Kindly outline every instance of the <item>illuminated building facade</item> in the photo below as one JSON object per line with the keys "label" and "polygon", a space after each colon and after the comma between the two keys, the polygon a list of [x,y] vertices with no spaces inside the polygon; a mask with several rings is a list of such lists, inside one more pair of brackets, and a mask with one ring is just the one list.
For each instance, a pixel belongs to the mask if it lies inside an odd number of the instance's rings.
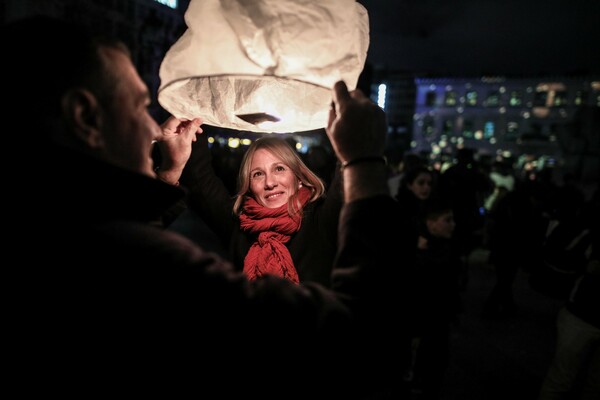
{"label": "illuminated building facade", "polygon": [[[473,78],[414,78],[414,98],[411,142],[409,151],[428,155],[431,162],[451,160],[458,148],[466,147],[475,149],[478,156],[493,159],[500,157],[513,160],[517,163],[530,162],[535,168],[559,167],[564,171],[574,172],[584,180],[599,179],[600,166],[600,76],[578,77],[524,78],[489,77]],[[388,84],[385,91],[387,97],[392,99],[394,86]],[[384,108],[388,114],[393,114],[392,104],[386,104]],[[377,101],[377,91],[371,95]],[[397,128],[390,126],[391,131]]]}

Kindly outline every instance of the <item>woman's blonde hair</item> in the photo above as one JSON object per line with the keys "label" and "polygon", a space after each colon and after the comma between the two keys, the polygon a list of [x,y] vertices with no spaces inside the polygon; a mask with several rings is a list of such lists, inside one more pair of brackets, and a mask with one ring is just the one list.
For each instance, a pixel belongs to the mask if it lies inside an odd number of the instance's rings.
{"label": "woman's blonde hair", "polygon": [[[238,191],[235,197],[235,202],[233,208],[233,213],[238,216],[242,213],[244,201],[247,197],[251,197],[250,186],[250,175],[251,163],[255,153],[260,149],[264,149],[280,160],[293,172],[295,178],[294,187],[297,189],[300,183],[312,192],[309,202],[313,202],[325,194],[325,187],[323,181],[307,167],[298,154],[290,145],[289,143],[280,137],[268,135],[255,140],[249,147],[242,159],[238,179]],[[298,189],[288,200],[288,212],[291,216],[297,213],[302,217],[302,209],[298,197]]]}

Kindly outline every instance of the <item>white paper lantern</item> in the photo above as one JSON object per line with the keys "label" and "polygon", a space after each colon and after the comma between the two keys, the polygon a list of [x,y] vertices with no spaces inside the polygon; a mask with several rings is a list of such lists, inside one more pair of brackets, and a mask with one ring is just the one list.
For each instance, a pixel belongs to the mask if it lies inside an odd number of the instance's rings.
{"label": "white paper lantern", "polygon": [[165,55],[160,68],[161,83],[157,99],[162,107],[177,117],[186,118],[201,117],[206,124],[238,130],[281,133],[313,130],[326,127],[331,100],[331,89],[336,81],[343,79],[351,90],[355,88],[365,63],[369,41],[369,23],[366,9],[354,0],[191,0],[185,15],[187,30]]}

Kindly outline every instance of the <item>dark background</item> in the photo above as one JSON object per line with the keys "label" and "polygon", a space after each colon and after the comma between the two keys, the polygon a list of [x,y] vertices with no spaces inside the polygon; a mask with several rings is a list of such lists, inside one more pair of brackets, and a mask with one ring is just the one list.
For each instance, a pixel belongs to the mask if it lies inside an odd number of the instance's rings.
{"label": "dark background", "polygon": [[536,75],[600,73],[600,0],[590,0],[358,0],[369,11],[371,39],[367,62],[377,69],[400,70],[417,73],[428,73],[444,75]]}

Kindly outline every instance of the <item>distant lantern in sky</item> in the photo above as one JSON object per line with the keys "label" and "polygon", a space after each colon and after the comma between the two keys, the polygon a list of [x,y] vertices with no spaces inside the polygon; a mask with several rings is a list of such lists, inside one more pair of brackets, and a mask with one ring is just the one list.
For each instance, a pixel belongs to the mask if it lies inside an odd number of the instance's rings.
{"label": "distant lantern in sky", "polygon": [[167,52],[161,64],[158,100],[162,107],[175,116],[182,118],[200,117],[209,125],[245,131],[282,133],[315,130],[326,126],[331,102],[331,89],[336,81],[343,79],[351,90],[355,88],[365,63],[369,41],[369,21],[366,9],[354,0],[191,0],[185,15],[187,30]]}

